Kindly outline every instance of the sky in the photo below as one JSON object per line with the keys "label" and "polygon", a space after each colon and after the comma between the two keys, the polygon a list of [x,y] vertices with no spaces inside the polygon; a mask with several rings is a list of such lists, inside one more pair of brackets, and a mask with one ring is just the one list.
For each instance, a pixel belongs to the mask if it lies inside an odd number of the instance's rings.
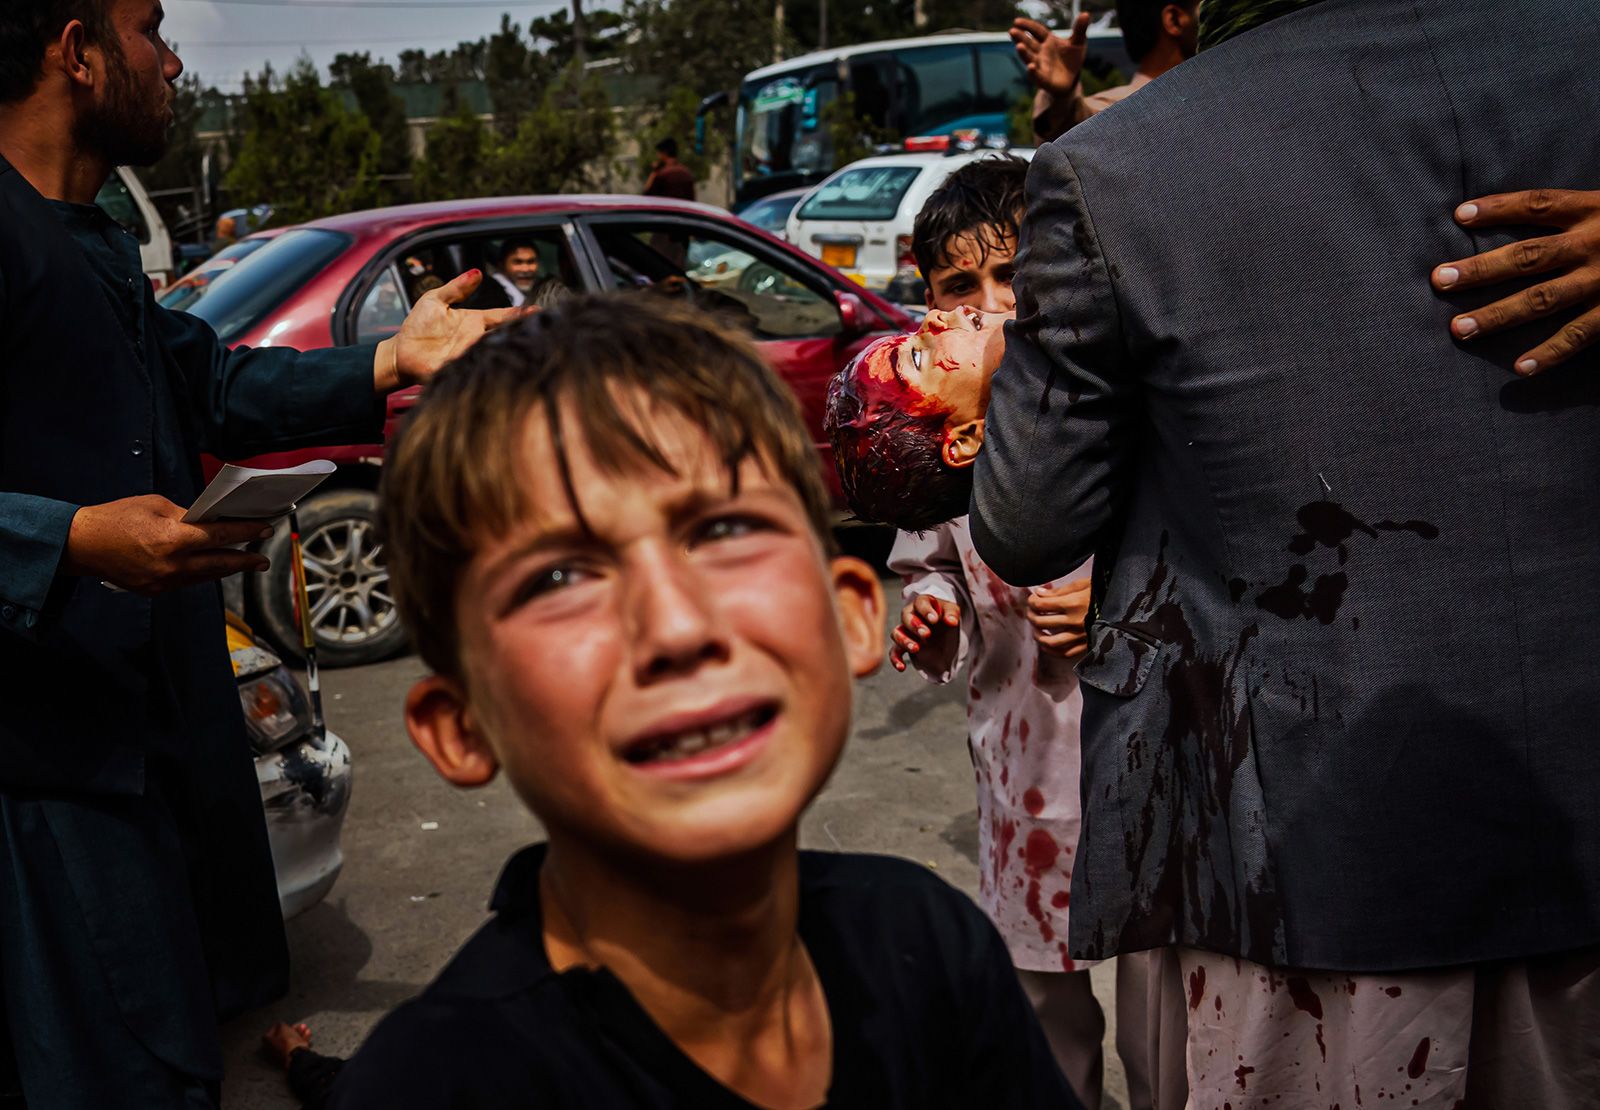
{"label": "sky", "polygon": [[[280,73],[305,53],[323,69],[339,53],[364,51],[392,60],[404,49],[417,48],[432,51],[483,37],[497,29],[505,11],[525,27],[530,18],[570,9],[570,0],[430,0],[162,0],[166,13],[162,33],[176,47],[188,71],[223,91],[238,91],[244,73],[257,73],[268,60]],[[619,6],[612,0],[586,0],[585,10]]]}

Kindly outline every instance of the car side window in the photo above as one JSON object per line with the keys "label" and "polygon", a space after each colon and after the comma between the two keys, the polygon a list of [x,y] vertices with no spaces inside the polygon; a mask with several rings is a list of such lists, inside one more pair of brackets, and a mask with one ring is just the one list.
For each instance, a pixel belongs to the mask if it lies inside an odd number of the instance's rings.
{"label": "car side window", "polygon": [[408,243],[362,296],[354,327],[356,342],[393,335],[411,307],[426,294],[474,268],[482,270],[484,277],[475,293],[460,307],[471,309],[488,309],[527,305],[549,307],[585,289],[577,267],[563,226],[544,225],[525,229],[449,233]]}
{"label": "car side window", "polygon": [[388,338],[398,332],[409,311],[410,305],[401,288],[393,267],[385,269],[363,300],[357,315],[356,328],[356,342],[360,343]]}
{"label": "car side window", "polygon": [[596,223],[593,229],[617,288],[646,288],[658,294],[686,297],[699,306],[724,315],[748,328],[758,339],[789,339],[831,337],[842,333],[842,321],[836,303],[806,282],[794,261],[756,253],[736,237],[681,224]]}

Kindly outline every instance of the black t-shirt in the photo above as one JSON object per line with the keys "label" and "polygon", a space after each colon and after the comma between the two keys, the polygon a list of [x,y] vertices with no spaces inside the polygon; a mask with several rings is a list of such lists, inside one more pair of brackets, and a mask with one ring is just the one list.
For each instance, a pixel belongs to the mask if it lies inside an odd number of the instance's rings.
{"label": "black t-shirt", "polygon": [[[821,980],[833,1028],[834,1070],[827,1107],[869,1110],[1022,1110],[1081,1110],[1050,1054],[998,933],[970,900],[919,866],[886,857],[802,852],[799,931]],[[538,845],[511,858],[491,904],[496,913],[424,992],[385,1018],[341,1072],[329,1104],[338,1110],[466,1110],[470,1108],[647,1108],[655,1110],[750,1110],[752,1105],[704,1072],[655,1024],[622,983],[606,970],[552,970],[543,948],[537,878],[544,849]]]}

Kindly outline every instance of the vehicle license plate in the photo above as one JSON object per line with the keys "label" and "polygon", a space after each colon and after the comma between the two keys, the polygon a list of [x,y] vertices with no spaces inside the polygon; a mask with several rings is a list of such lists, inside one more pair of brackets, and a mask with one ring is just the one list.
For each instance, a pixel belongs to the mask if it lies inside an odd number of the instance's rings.
{"label": "vehicle license plate", "polygon": [[838,268],[843,268],[855,266],[858,248],[853,244],[824,243],[822,247],[821,259],[825,264]]}

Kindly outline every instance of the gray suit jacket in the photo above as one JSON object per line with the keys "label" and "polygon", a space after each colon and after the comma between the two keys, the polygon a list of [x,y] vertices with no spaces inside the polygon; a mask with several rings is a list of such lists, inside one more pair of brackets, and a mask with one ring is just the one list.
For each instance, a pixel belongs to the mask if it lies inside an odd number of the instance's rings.
{"label": "gray suit jacket", "polygon": [[1375,972],[1524,956],[1600,943],[1600,356],[1524,382],[1506,370],[1528,337],[1457,346],[1446,329],[1452,313],[1491,298],[1437,298],[1426,283],[1431,267],[1511,240],[1510,234],[1467,235],[1450,216],[1464,198],[1536,186],[1599,187],[1600,7],[1568,0],[1328,0],[1219,45],[1040,152],[1030,174],[1016,320],[995,385],[970,519],[979,554],[1012,583],[1039,583],[1097,555],[1097,610],[1084,663],[1083,834],[1073,879],[1071,954],[1090,958],[1175,942],[1280,965]]}

